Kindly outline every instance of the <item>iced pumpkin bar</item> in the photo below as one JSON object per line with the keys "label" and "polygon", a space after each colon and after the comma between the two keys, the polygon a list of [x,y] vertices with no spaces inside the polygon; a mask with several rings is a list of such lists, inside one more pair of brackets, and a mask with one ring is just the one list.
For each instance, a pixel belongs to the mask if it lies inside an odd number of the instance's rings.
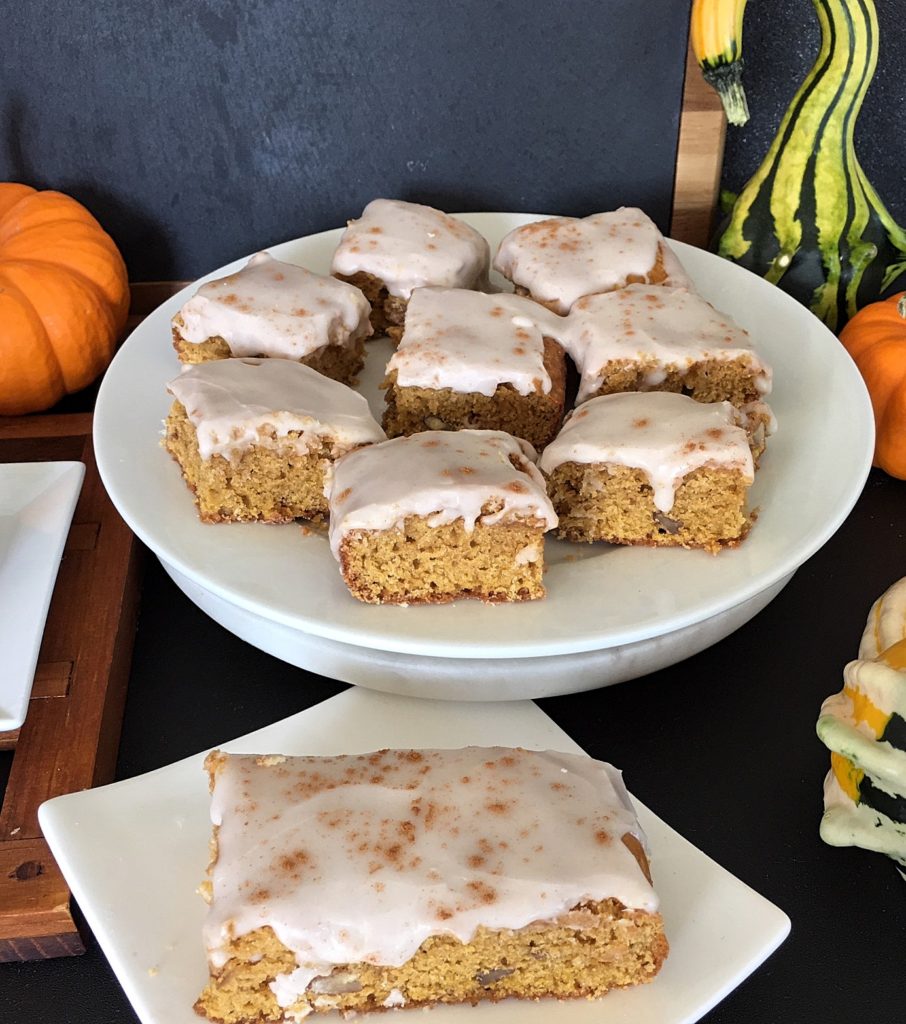
{"label": "iced pumpkin bar", "polygon": [[203,284],[196,293],[172,319],[173,344],[181,362],[192,364],[232,357],[267,357],[299,361],[331,378],[350,385],[364,364],[364,341],[371,333],[368,304],[358,289],[336,279],[315,274],[301,267],[279,261],[262,251],[251,258],[245,267],[229,276]]}
{"label": "iced pumpkin bar", "polygon": [[729,401],[740,408],[764,400],[771,391],[772,379],[771,367],[756,353],[748,332],[689,289],[632,285],[618,291],[582,299],[573,306],[560,337],[580,373],[577,403],[599,395],[637,391],[669,391],[687,394],[701,402]]}
{"label": "iced pumpkin bar", "polygon": [[331,548],[352,596],[369,603],[444,603],[463,598],[476,598],[489,602],[530,600],[543,597],[544,533],[558,522],[536,465],[533,446],[498,430],[428,431],[395,439],[348,454],[333,465],[328,486]]}
{"label": "iced pumpkin bar", "polygon": [[740,424],[741,414],[727,402],[705,404],[672,392],[636,392],[595,397],[574,411],[553,443],[546,448],[538,465],[548,477],[548,490],[558,516],[560,537],[573,541],[705,548],[712,552],[740,543],[752,524],[745,507],[748,489],[755,479],[750,437]]}
{"label": "iced pumpkin bar", "polygon": [[366,400],[350,388],[299,363],[282,360],[224,359],[189,366],[167,386],[175,400],[165,423],[165,447],[176,460],[195,499],[200,520],[207,522],[288,522],[295,518],[324,519],[328,503],[324,495],[325,473],[332,461],[360,446],[385,440],[384,432],[372,417]]}
{"label": "iced pumpkin bar", "polygon": [[223,1024],[299,1020],[316,1011],[351,1012],[519,997],[590,998],[653,979],[668,951],[649,872],[645,839],[617,770],[584,756],[518,749],[473,747],[456,750],[390,750],[332,757],[230,755],[215,751],[206,760],[212,792],[212,859],[203,888],[209,907],[204,933],[211,978],[196,1005],[197,1012]]}
{"label": "iced pumpkin bar", "polygon": [[577,301],[586,296],[610,292],[633,283],[664,284],[671,280],[684,280],[684,274],[657,227],[645,213],[636,208],[622,208],[581,218],[559,217],[533,222],[514,229],[501,242],[494,261],[494,268],[513,283],[517,293],[527,295],[559,315],[566,315]]}
{"label": "iced pumpkin bar", "polygon": [[366,206],[358,219],[349,222],[332,260],[331,271],[336,277],[359,288],[371,305],[371,322],[376,334],[388,333],[397,340],[413,289],[429,286],[451,288],[482,289],[487,287],[490,255],[487,241],[476,231],[461,220],[429,206],[390,199],[375,199]]}
{"label": "iced pumpkin bar", "polygon": [[415,290],[408,306],[401,342],[385,369],[386,409],[383,424],[389,436],[409,435],[423,430],[474,428],[502,430],[542,449],[556,434],[562,420],[565,398],[566,365],[564,351],[556,339],[562,320],[529,299],[509,294],[492,295],[457,289],[423,288]]}

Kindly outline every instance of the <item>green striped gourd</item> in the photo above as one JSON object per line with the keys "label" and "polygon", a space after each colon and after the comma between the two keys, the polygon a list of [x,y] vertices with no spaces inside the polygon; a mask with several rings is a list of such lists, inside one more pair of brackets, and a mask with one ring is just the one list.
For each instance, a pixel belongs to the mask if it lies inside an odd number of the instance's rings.
{"label": "green striped gourd", "polygon": [[874,0],[813,0],[821,26],[821,45],[817,60],[790,104],[764,161],[737,197],[719,238],[718,253],[782,287],[814,311],[831,329],[839,329],[860,307],[906,287],[906,232],[894,220],[864,174],[856,156],[853,141],[855,124],[877,63],[878,29]]}

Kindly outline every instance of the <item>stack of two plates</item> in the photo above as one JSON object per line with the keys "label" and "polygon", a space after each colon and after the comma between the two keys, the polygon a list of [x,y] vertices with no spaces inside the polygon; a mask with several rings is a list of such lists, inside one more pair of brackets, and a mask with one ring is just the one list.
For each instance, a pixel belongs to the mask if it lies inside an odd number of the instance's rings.
{"label": "stack of two plates", "polygon": [[[872,459],[873,423],[869,398],[855,366],[831,333],[808,311],[778,289],[728,262],[679,242],[671,244],[701,294],[744,326],[775,373],[771,403],[779,423],[749,496],[759,518],[743,545],[715,556],[696,551],[573,545],[549,540],[546,545],[546,600],[492,608],[473,601],[438,607],[376,607],[359,604],[348,595],[323,534],[257,524],[212,526],[200,523],[178,469],[158,443],[169,402],[164,385],[180,370],[170,344],[170,319],[198,285],[171,298],[142,323],[119,352],[103,382],[94,421],[98,466],[112,500],[135,533],[148,545],[183,591],[209,615],[246,641],[293,664],[333,678],[395,693],[457,700],[511,700],[578,691],[634,678],[679,661],[723,638],[761,610],[843,521],[860,493]],[[326,274],[341,231],[335,230],[273,246],[274,257]],[[378,388],[389,353],[389,342],[371,342],[360,386],[379,420],[382,402]],[[508,230],[538,218],[522,214],[487,213],[462,216],[495,246]],[[205,281],[240,269],[244,259],[213,272]]]}

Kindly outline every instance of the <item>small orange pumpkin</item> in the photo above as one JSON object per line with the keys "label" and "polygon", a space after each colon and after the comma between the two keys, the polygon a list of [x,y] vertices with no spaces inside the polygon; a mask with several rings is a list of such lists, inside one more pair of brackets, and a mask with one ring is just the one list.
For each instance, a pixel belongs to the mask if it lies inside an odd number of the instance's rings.
{"label": "small orange pumpkin", "polygon": [[898,479],[906,479],[906,291],[864,307],[851,318],[840,333],[840,340],[856,363],[866,383],[871,399],[875,417],[876,437],[874,464]]}
{"label": "small orange pumpkin", "polygon": [[18,183],[0,183],[0,414],[15,415],[47,409],[65,395],[89,385],[108,365],[128,314],[129,294],[126,267],[114,242],[82,204],[56,191],[40,191]]}

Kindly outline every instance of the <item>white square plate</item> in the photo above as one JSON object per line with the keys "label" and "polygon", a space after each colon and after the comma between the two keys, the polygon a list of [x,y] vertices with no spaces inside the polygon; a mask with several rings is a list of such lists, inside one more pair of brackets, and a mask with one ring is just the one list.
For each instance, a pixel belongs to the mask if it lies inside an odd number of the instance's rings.
{"label": "white square plate", "polygon": [[[199,1024],[192,1006],[208,978],[200,933],[206,908],[195,891],[205,872],[210,830],[203,753],[148,774],[98,789],[54,798],[40,807],[39,820],[53,852],[86,917],[143,1024]],[[649,985],[611,993],[601,1001],[523,1003],[517,999],[474,1007],[445,1007],[432,1010],[431,1022],[455,1024],[681,1024],[696,1021],[743,980],[785,939],[791,925],[785,914],[705,856],[644,807],[636,805],[652,850],[652,866],[671,951],[661,974]],[[387,747],[448,747],[496,744],[582,753],[579,747],[532,702],[446,704],[353,688],[309,710],[223,745],[226,750],[249,753],[326,754],[362,752]]]}
{"label": "white square plate", "polygon": [[0,653],[0,732],[19,728],[25,719],[46,618],[65,542],[86,468],[79,462],[0,463]]}

